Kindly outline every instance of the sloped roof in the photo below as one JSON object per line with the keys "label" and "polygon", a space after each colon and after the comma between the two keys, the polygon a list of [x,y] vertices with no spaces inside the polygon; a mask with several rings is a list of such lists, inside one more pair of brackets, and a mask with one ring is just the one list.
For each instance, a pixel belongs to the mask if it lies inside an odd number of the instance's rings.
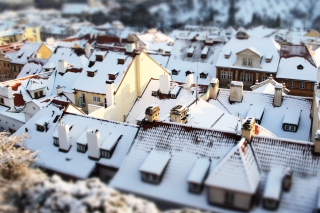
{"label": "sloped roof", "polygon": [[208,186],[222,188],[245,193],[254,194],[256,191],[259,184],[260,178],[260,174],[258,166],[255,160],[254,155],[250,147],[245,138],[242,138],[240,142],[230,151],[228,153],[219,163],[213,170],[210,174],[205,183]]}
{"label": "sloped roof", "polygon": [[24,44],[15,56],[16,57],[12,58],[11,63],[18,64],[22,64],[22,65],[27,63],[29,58],[33,57],[34,55],[39,49],[41,45],[41,43],[39,42],[28,42]]}

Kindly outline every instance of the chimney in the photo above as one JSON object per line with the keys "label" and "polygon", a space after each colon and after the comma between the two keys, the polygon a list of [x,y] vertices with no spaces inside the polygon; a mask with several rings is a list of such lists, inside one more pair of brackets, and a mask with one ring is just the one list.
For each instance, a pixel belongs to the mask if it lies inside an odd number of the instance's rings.
{"label": "chimney", "polygon": [[278,83],[276,84],[275,85],[274,99],[273,104],[275,107],[280,107],[282,103],[282,97],[283,89],[283,85],[279,83]]}
{"label": "chimney", "polygon": [[14,97],[13,94],[12,88],[8,85],[6,85],[7,94],[8,98],[13,98]]}
{"label": "chimney", "polygon": [[289,168],[287,168],[285,172],[285,174],[283,178],[282,187],[284,191],[288,192],[290,190],[292,183],[292,170]]}
{"label": "chimney", "polygon": [[251,118],[249,116],[243,124],[242,127],[242,137],[245,137],[248,142],[251,142],[252,138],[255,134],[255,123],[256,123],[254,118]]}
{"label": "chimney", "polygon": [[101,143],[100,138],[100,134],[98,130],[88,130],[87,132],[87,136],[88,152],[89,158],[95,159],[99,159],[100,157],[100,149]]}
{"label": "chimney", "polygon": [[210,98],[215,99],[217,99],[219,88],[219,80],[217,78],[213,78],[210,83]]}
{"label": "chimney", "polygon": [[90,58],[91,54],[91,46],[88,41],[85,45],[85,54],[87,58]]}
{"label": "chimney", "polygon": [[59,60],[58,63],[58,72],[61,73],[65,73],[67,69],[68,64],[66,60]]}
{"label": "chimney", "polygon": [[16,111],[14,101],[15,96],[13,94],[12,88],[8,85],[5,86],[5,90],[6,90],[9,101],[6,105],[10,107],[10,110],[8,111]]}
{"label": "chimney", "polygon": [[41,59],[42,57],[42,56],[41,52],[37,52],[35,55],[35,57]]}
{"label": "chimney", "polygon": [[194,82],[194,76],[191,72],[189,75],[188,74],[186,78],[188,79],[186,79],[187,83],[186,84],[188,88],[190,88]]}
{"label": "chimney", "polygon": [[187,123],[188,121],[188,112],[189,110],[187,106],[178,105],[174,107],[173,107],[170,112],[170,121],[180,123]]}
{"label": "chimney", "polygon": [[133,41],[128,41],[126,44],[126,53],[133,53],[136,47],[135,42]]}
{"label": "chimney", "polygon": [[145,116],[148,121],[148,122],[159,121],[160,119],[160,109],[158,105],[155,104],[150,106],[145,110]]}
{"label": "chimney", "polygon": [[160,93],[163,94],[169,94],[170,90],[170,76],[168,75],[161,75],[160,78]]}
{"label": "chimney", "polygon": [[59,123],[58,125],[58,129],[59,145],[59,150],[68,152],[71,146],[70,139],[69,126],[67,124],[63,123]]}
{"label": "chimney", "polygon": [[232,102],[242,102],[243,96],[243,82],[235,81],[231,81],[230,88],[230,96],[229,101]]}
{"label": "chimney", "polygon": [[115,104],[114,101],[114,95],[115,89],[114,82],[112,81],[106,81],[106,93],[107,107],[112,106]]}
{"label": "chimney", "polygon": [[52,37],[46,39],[46,44],[50,46],[54,45],[54,38]]}

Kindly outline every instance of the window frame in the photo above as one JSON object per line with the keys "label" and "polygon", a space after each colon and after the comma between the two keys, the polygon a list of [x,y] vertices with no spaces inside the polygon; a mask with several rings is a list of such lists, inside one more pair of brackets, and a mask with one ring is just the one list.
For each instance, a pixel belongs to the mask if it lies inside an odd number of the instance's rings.
{"label": "window frame", "polygon": [[100,103],[101,102],[101,98],[97,96],[93,96],[92,100],[94,101],[92,102],[96,102]]}
{"label": "window frame", "polygon": [[300,82],[299,85],[299,89],[305,89],[305,82]]}
{"label": "window frame", "polygon": [[290,89],[291,88],[295,88],[295,81],[290,81],[289,84]]}

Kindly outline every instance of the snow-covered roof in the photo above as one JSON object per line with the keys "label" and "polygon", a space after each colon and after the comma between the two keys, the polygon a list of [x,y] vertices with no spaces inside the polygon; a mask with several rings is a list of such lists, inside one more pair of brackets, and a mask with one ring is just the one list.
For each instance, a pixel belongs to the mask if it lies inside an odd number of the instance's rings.
{"label": "snow-covered roof", "polygon": [[[171,53],[171,55],[167,64],[168,65],[164,65],[168,70],[172,71],[174,69],[181,71],[176,75],[172,75],[172,80],[179,82],[186,82],[186,76],[185,72],[189,70],[195,73],[195,78],[203,72],[207,72],[208,74],[207,78],[205,79],[198,77],[198,84],[208,85],[211,79],[216,76],[216,70],[215,65],[218,58],[221,50],[223,46],[222,44],[215,44],[210,47],[207,54],[206,58],[201,58],[201,54],[203,50],[204,46],[203,41],[197,41],[185,40],[177,39],[174,44]],[[191,45],[194,49],[193,56],[191,57],[187,57],[188,51]]]}
{"label": "snow-covered roof", "polygon": [[282,169],[283,168],[279,168],[275,167],[276,168],[272,168],[268,174],[267,181],[266,181],[264,190],[263,194],[263,198],[273,199],[274,200],[279,201],[280,199],[282,188],[282,180],[284,175]]}
{"label": "snow-covered roof", "polygon": [[[274,96],[270,94],[266,94],[253,92],[249,91],[243,91],[243,99],[241,103],[236,103],[230,104],[229,102],[230,90],[220,88],[217,100],[210,99],[209,103],[230,114],[236,116],[240,115],[241,118],[246,119],[250,106],[259,105],[264,105],[264,114],[260,124],[262,126],[277,136],[283,138],[295,139],[309,141],[309,134],[311,126],[311,121],[310,116],[312,99],[303,97],[290,96],[288,95],[283,97],[282,103],[280,107],[274,107],[273,102]],[[290,132],[282,130],[283,121],[287,108],[291,108],[299,113],[301,110],[301,116],[299,126],[297,132]]]}
{"label": "snow-covered roof", "polygon": [[[96,93],[102,94],[106,93],[105,87],[105,83],[109,78],[109,74],[114,74],[119,73],[114,81],[115,89],[117,89],[133,59],[133,56],[127,56],[124,64],[118,64],[118,59],[123,59],[125,53],[121,52],[109,51],[105,51],[95,50],[92,54],[89,60],[90,62],[94,62],[94,65],[90,68],[86,66],[81,74],[75,83],[74,88],[79,90]],[[97,70],[97,71],[94,77],[88,77],[86,72],[90,70]],[[96,60],[96,55],[98,54],[106,55],[105,56],[102,62]],[[92,85],[96,85],[93,88]]]}
{"label": "snow-covered roof", "polygon": [[[280,79],[282,78],[285,79],[298,79],[298,80],[315,82],[317,81],[317,77],[318,69],[309,62],[309,61],[302,57],[291,57],[289,58],[281,58],[278,69],[277,75],[276,77]],[[300,64],[303,67],[299,67]],[[298,69],[301,68],[303,69]]]}
{"label": "snow-covered roof", "polygon": [[26,42],[16,54],[14,58],[12,58],[11,63],[16,64],[25,64],[27,63],[29,58],[34,57],[35,55],[38,51],[42,43],[38,42]]}
{"label": "snow-covered roof", "polygon": [[170,153],[164,152],[160,152],[153,150],[152,150],[144,161],[139,170],[140,172],[144,172],[154,174],[160,176],[163,172],[170,159]]}
{"label": "snow-covered roof", "polygon": [[297,110],[293,107],[289,108],[287,108],[283,121],[283,124],[286,124],[299,125],[299,123],[301,116],[301,111],[303,110]]}
{"label": "snow-covered roof", "polygon": [[115,146],[119,139],[120,139],[121,135],[120,133],[111,133],[104,141],[101,145],[101,149],[108,150],[106,151],[111,151],[111,149]]}
{"label": "snow-covered roof", "polygon": [[[123,135],[110,159],[102,158],[97,163],[104,165],[109,165],[118,169],[129,149],[138,129],[137,126],[135,126],[93,118],[88,116],[69,113],[62,114],[66,107],[55,104],[50,104],[38,112],[22,127],[15,133],[18,135],[24,133],[26,127],[28,130],[29,138],[25,138],[25,144],[28,148],[39,152],[36,162],[39,166],[58,172],[78,178],[83,179],[88,177],[96,166],[96,161],[92,160],[88,158],[88,151],[84,153],[77,151],[77,142],[82,141],[78,139],[81,138],[88,128],[98,129],[101,135],[101,142],[105,141],[110,134],[110,133]],[[54,123],[56,116],[61,116],[61,122],[66,124],[71,127],[70,134],[71,148],[67,153],[58,151],[59,148],[53,145],[53,136],[57,136],[57,126],[59,122]],[[35,123],[45,117],[50,119],[47,132],[40,132],[36,130]],[[38,143],[40,139],[42,143]]]}
{"label": "snow-covered roof", "polygon": [[264,105],[260,105],[258,104],[256,105],[251,105],[247,114],[247,117],[255,118],[255,120],[261,120],[262,116],[264,112]]}
{"label": "snow-covered roof", "polygon": [[260,173],[257,162],[255,161],[254,154],[251,149],[245,138],[242,138],[240,142],[230,151],[228,153],[219,163],[213,170],[210,174],[205,183],[207,186],[214,187],[222,188],[245,193],[254,194],[256,191],[259,184],[260,178]]}
{"label": "snow-covered roof", "polygon": [[[277,72],[278,63],[279,63],[280,56],[278,51],[280,50],[280,45],[275,42],[272,38],[260,38],[250,37],[247,39],[240,39],[234,38],[230,39],[230,41],[226,43],[222,50],[222,53],[220,54],[216,64],[217,67],[222,67],[237,68],[241,69],[245,68],[241,66],[236,66],[234,65],[237,60],[237,53],[250,48],[254,52],[262,57],[260,64],[262,68],[257,68],[245,67],[246,71],[247,70],[252,70],[266,72]],[[272,54],[273,58],[269,64],[265,60],[265,56]],[[223,53],[231,52],[230,56],[227,60]]]}
{"label": "snow-covered roof", "polygon": [[153,32],[151,31],[148,32],[143,34],[137,34],[137,36],[146,46],[147,50],[156,51],[163,50],[167,52],[171,52],[172,47],[173,46],[168,44],[173,43],[174,43],[174,39],[158,31]]}
{"label": "snow-covered roof", "polygon": [[[280,84],[276,81],[270,76],[269,78],[261,82],[256,82],[255,85],[251,86],[250,88],[251,88],[253,92],[269,94],[275,94],[275,88]],[[283,90],[282,95],[286,95],[287,94],[291,91],[284,87],[286,85],[282,85]]]}

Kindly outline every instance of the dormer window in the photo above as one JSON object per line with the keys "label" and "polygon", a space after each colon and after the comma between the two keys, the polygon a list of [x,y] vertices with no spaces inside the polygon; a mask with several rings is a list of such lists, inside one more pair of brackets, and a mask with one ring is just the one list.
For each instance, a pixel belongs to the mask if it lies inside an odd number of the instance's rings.
{"label": "dormer window", "polygon": [[41,91],[34,92],[34,98],[37,99],[43,97],[44,97],[44,93],[43,90],[39,90]]}
{"label": "dormer window", "polygon": [[201,53],[201,58],[206,58],[209,50],[209,49],[206,45],[206,48],[205,46]]}
{"label": "dormer window", "polygon": [[181,89],[182,88],[178,85],[176,85],[170,92],[170,98],[175,99],[176,99]]}
{"label": "dormer window", "polygon": [[195,51],[194,47],[190,47],[188,50],[187,56],[190,57],[192,57],[194,53],[194,49]]}
{"label": "dormer window", "polygon": [[298,71],[299,70],[302,70],[304,68],[301,64],[297,66]]}
{"label": "dormer window", "polygon": [[0,98],[0,104],[4,104],[4,99],[2,98]]}
{"label": "dormer window", "polygon": [[159,91],[160,90],[152,90],[152,96],[157,96]]}
{"label": "dormer window", "polygon": [[48,124],[49,122],[47,118],[45,117],[40,118],[38,121],[36,121],[35,125],[36,123],[36,127],[37,131],[44,132],[48,130]]}
{"label": "dormer window", "polygon": [[224,54],[225,59],[229,59],[231,54],[231,51],[229,50],[227,51],[225,51]]}
{"label": "dormer window", "polygon": [[121,57],[120,57],[116,60],[118,60],[118,64],[124,64],[126,60],[127,57],[125,56]]}
{"label": "dormer window", "polygon": [[87,76],[90,77],[94,77],[97,72],[97,70],[88,70],[87,72]]}
{"label": "dormer window", "polygon": [[59,146],[59,138],[57,137],[53,137],[53,143],[55,146]]}
{"label": "dormer window", "polygon": [[81,144],[77,143],[77,151],[80,152],[85,153],[87,150],[87,144]]}
{"label": "dormer window", "polygon": [[172,75],[178,75],[180,71],[180,70],[173,69],[172,71]]}
{"label": "dormer window", "polygon": [[95,63],[95,61],[89,61],[88,67],[91,68]]}
{"label": "dormer window", "polygon": [[106,158],[110,159],[112,156],[118,143],[122,137],[122,135],[116,133],[112,133],[105,139],[104,143],[103,143],[100,148],[102,158]]}
{"label": "dormer window", "polygon": [[96,61],[101,62],[103,61],[104,57],[103,55],[96,55]]}
{"label": "dormer window", "polygon": [[119,73],[115,73],[117,74],[108,74],[109,78],[109,80],[115,80],[117,77]]}
{"label": "dormer window", "polygon": [[186,76],[190,75],[188,74],[193,74],[195,72],[191,72],[189,69],[187,72],[186,70]]}
{"label": "dormer window", "polygon": [[158,184],[160,183],[168,163],[171,157],[169,153],[165,153],[156,151],[157,150],[152,150],[144,161],[140,168],[141,177],[143,181],[154,184]]}
{"label": "dormer window", "polygon": [[204,72],[200,73],[200,78],[205,79],[207,78],[208,74],[209,73],[205,73]]}
{"label": "dormer window", "polygon": [[270,63],[272,61],[273,55],[272,54],[268,54],[266,57],[265,61],[267,62],[265,63]]}
{"label": "dormer window", "polygon": [[297,132],[299,125],[301,115],[301,111],[303,110],[287,109],[283,122],[282,127],[284,131]]}
{"label": "dormer window", "polygon": [[210,161],[207,159],[201,158],[196,161],[189,175],[188,180],[188,188],[191,193],[195,193],[198,194],[202,192],[204,180],[206,179],[208,172],[210,164]]}

